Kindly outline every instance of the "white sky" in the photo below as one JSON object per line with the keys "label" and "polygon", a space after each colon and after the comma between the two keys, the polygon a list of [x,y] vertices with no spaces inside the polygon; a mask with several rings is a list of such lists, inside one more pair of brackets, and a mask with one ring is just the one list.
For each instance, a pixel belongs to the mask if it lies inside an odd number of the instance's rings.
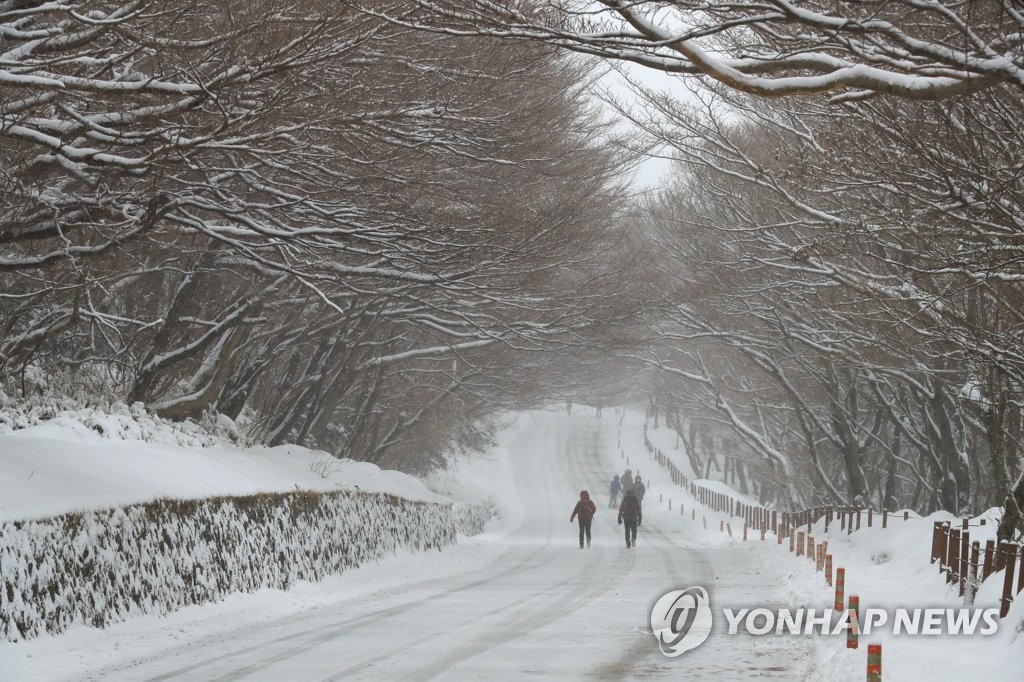
{"label": "white sky", "polygon": [[[617,65],[630,79],[654,90],[669,92],[681,97],[687,97],[687,91],[681,84],[679,77],[659,71],[622,62]],[[671,161],[663,158],[650,158],[639,166],[634,176],[633,185],[639,190],[655,189],[664,181],[664,177],[671,165]],[[640,101],[633,93],[620,71],[612,70],[598,80],[598,87],[605,87],[614,95],[629,104],[640,106]],[[614,111],[609,114],[615,116]]]}

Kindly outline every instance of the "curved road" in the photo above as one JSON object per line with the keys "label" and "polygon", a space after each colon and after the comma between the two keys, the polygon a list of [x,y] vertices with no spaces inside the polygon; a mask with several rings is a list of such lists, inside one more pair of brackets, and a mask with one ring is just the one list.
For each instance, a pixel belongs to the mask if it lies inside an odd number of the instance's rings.
{"label": "curved road", "polygon": [[[547,413],[520,428],[510,446],[514,486],[526,512],[523,523],[505,537],[506,549],[485,568],[433,580],[410,580],[404,587],[272,623],[228,629],[215,639],[174,646],[129,666],[95,672],[96,679],[167,680],[469,680],[678,678],[731,680],[760,679],[815,679],[808,642],[770,638],[712,636],[702,647],[673,660],[662,656],[648,630],[648,611],[655,600],[667,590],[694,585],[708,586],[713,598],[740,604],[748,577],[758,569],[744,564],[737,549],[687,549],[683,525],[662,516],[646,519],[635,550],[626,549],[605,492],[614,462],[610,448],[617,419]],[[576,548],[576,528],[567,522],[580,488],[590,489],[598,505],[592,549]]]}

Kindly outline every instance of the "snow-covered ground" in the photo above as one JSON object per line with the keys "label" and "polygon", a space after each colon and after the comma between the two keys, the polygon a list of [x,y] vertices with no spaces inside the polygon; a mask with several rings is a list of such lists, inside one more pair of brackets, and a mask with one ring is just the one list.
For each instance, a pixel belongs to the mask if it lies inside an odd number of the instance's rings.
{"label": "snow-covered ground", "polygon": [[[809,561],[796,559],[775,544],[732,540],[717,531],[719,517],[696,505],[645,452],[634,414],[620,428],[618,411],[605,409],[603,416],[540,411],[521,415],[500,434],[498,446],[480,458],[463,461],[453,473],[432,477],[428,485],[462,500],[490,496],[503,515],[501,523],[482,536],[460,539],[459,545],[439,553],[400,555],[316,584],[303,584],[289,592],[265,591],[160,617],[143,617],[102,630],[77,627],[62,635],[0,646],[0,677],[13,680],[312,679],[570,679],[863,680],[866,652],[846,650],[843,637],[727,635],[719,618],[707,643],[675,659],[662,656],[648,624],[651,606],[665,591],[697,585],[707,587],[717,616],[720,608],[829,606],[831,593]],[[1018,680],[1023,638],[1006,629],[990,639],[901,637],[885,642],[886,680],[953,679]],[[851,569],[851,588],[876,604],[911,606],[951,603],[916,566],[908,528],[887,536],[890,562],[872,562],[873,540],[855,535],[832,546]],[[608,479],[628,466],[649,484],[637,549],[627,550],[606,499]],[[590,489],[598,503],[592,549],[579,550],[569,516],[580,489]]]}
{"label": "snow-covered ground", "polygon": [[219,495],[239,495],[263,492],[283,492],[298,489],[327,491],[342,488],[391,493],[417,500],[448,501],[430,491],[420,480],[399,472],[383,470],[372,464],[331,458],[328,454],[293,445],[244,448],[206,437],[213,445],[205,447],[179,445],[183,436],[166,423],[155,422],[142,415],[101,413],[85,410],[27,428],[0,432],[0,521],[42,518],[76,510],[109,508],[166,497],[190,499]]}
{"label": "snow-covered ground", "polygon": [[[965,603],[956,586],[948,585],[935,566],[929,563],[933,521],[960,521],[950,513],[940,512],[923,519],[912,513],[906,522],[899,513],[890,517],[887,529],[882,529],[877,515],[871,529],[862,521],[861,529],[850,534],[841,530],[837,519],[826,532],[823,522],[812,525],[811,533],[819,541],[828,539],[835,566],[846,570],[846,595],[859,595],[861,609],[930,608],[958,609]],[[885,680],[961,680],[1010,681],[1023,679],[1019,666],[1024,659],[1024,599],[1018,599],[994,636],[890,635],[887,627],[863,638],[859,650],[847,650],[844,637],[819,637],[814,639],[821,679],[849,682],[865,679],[865,646],[868,641],[882,643]],[[763,544],[755,532],[745,544],[740,538],[741,520],[698,506],[697,518],[707,517],[709,529],[705,533],[707,543],[724,542],[758,560],[765,568],[758,580],[784,583],[784,600],[789,607],[831,608],[835,594],[810,560],[788,553],[788,539],[780,546],[771,532]],[[632,453],[632,464],[671,488],[667,472],[662,472],[651,454],[638,451],[636,443],[643,443],[643,414],[627,412],[622,426],[625,447]],[[648,439],[689,476],[694,479],[688,460],[669,429],[648,429]],[[996,608],[1001,594],[1002,573],[984,583],[975,598],[974,609]],[[995,537],[994,509],[971,521],[971,539],[984,542]],[[700,485],[757,506],[757,499],[737,493],[721,481],[695,479]],[[718,531],[722,521],[732,524],[736,536],[729,540]],[[696,501],[676,489],[685,505]],[[743,605],[749,607],[762,605],[756,601]],[[982,517],[988,522],[983,526],[977,525]],[[694,531],[703,532],[703,523]]]}

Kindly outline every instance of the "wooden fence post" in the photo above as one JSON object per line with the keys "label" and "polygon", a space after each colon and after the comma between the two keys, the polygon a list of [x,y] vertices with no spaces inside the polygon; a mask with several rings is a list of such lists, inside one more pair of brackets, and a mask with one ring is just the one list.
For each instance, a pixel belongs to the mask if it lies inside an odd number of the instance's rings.
{"label": "wooden fence post", "polygon": [[941,558],[944,553],[941,548],[942,530],[943,522],[937,521],[933,523],[933,534],[931,558],[930,563],[940,562],[939,568],[941,573],[942,568],[941,563]]}
{"label": "wooden fence post", "polygon": [[978,576],[980,549],[980,543],[976,541],[971,544],[968,574],[965,583],[964,595],[965,597],[964,604],[970,606],[974,604],[976,589],[978,585]]}
{"label": "wooden fence post", "polygon": [[1019,545],[1017,549],[1021,551],[1021,555],[1018,562],[1020,566],[1019,570],[1018,579],[1017,590],[1016,590],[1018,594],[1024,591],[1024,546]]}
{"label": "wooden fence post", "polygon": [[835,593],[834,610],[838,612],[844,608],[845,598],[845,568],[837,568],[835,579]]}
{"label": "wooden fence post", "polygon": [[1016,546],[1009,542],[1003,541],[1000,546],[1000,552],[1003,556],[1002,562],[1005,572],[1002,596],[1000,602],[1000,618],[1004,618],[1007,614],[1014,597],[1013,592],[1013,581],[1016,564]]}
{"label": "wooden fence post", "polygon": [[960,529],[949,528],[949,540],[947,546],[947,556],[946,560],[947,570],[947,583],[952,584],[957,580],[957,574],[959,567]]}
{"label": "wooden fence post", "polygon": [[993,540],[988,540],[985,547],[982,574],[982,582],[984,582],[995,569],[995,544]]}
{"label": "wooden fence post", "polygon": [[969,578],[969,562],[970,540],[970,535],[968,531],[963,531],[958,551],[959,561],[958,577],[959,581],[959,596],[964,596],[967,581]]}

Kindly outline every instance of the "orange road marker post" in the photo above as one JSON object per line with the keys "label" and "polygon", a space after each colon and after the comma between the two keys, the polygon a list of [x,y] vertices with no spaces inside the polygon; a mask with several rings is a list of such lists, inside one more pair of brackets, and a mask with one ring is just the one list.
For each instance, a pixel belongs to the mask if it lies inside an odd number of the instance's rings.
{"label": "orange road marker post", "polygon": [[882,645],[879,643],[869,643],[868,648],[866,678],[867,682],[882,682]]}
{"label": "orange road marker post", "polygon": [[848,611],[850,622],[847,631],[847,648],[852,649],[857,649],[859,644],[859,598],[856,594],[849,597]]}

